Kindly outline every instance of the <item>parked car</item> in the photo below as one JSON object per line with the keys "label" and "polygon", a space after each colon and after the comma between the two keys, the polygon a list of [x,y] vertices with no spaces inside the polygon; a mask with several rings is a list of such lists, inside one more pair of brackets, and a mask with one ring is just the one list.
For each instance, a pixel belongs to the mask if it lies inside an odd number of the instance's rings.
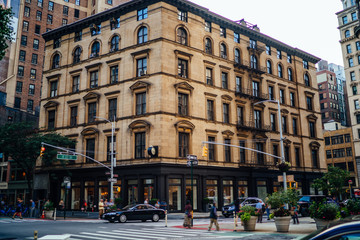
{"label": "parked car", "polygon": [[124,223],[128,220],[141,220],[144,222],[147,220],[151,220],[154,222],[158,222],[160,218],[161,219],[165,219],[165,211],[162,209],[155,208],[155,207],[149,204],[131,204],[133,205],[128,205],[122,209],[117,211],[106,213],[103,215],[103,219],[110,221],[108,222],[113,222],[117,221],[123,223]]}
{"label": "parked car", "polygon": [[299,206],[299,214],[300,212],[301,216],[306,217],[310,215],[309,210],[309,206],[310,206],[312,202],[321,202],[325,200],[326,198],[326,196],[322,195],[305,195],[301,197],[297,203]]}
{"label": "parked car", "polygon": [[[257,203],[261,200],[262,201],[260,198],[253,197],[249,197],[247,198],[239,198],[240,206],[241,207],[246,206],[244,205],[249,205],[255,207]],[[223,206],[222,211],[223,216],[227,218],[231,216],[233,216],[235,210],[235,206],[234,202],[228,205]],[[265,205],[264,202],[263,205]]]}
{"label": "parked car", "polygon": [[360,239],[360,217],[359,215],[355,215],[335,222],[330,224],[322,229],[320,229],[312,233],[305,237],[301,238],[301,240],[323,240],[328,239],[335,240],[355,240]]}

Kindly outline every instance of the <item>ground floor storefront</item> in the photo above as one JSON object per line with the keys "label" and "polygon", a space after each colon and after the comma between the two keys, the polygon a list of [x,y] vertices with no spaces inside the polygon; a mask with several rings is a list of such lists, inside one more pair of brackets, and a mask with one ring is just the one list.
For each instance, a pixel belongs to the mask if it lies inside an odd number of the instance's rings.
{"label": "ground floor storefront", "polygon": [[[193,208],[198,211],[206,211],[209,202],[215,201],[221,207],[232,202],[239,197],[258,197],[264,199],[269,194],[282,188],[282,183],[278,181],[279,171],[273,171],[262,168],[245,167],[241,168],[231,168],[196,166],[193,171],[193,180],[191,180],[190,168],[182,165],[158,164],[147,164],[128,167],[117,167],[113,172],[118,175],[117,182],[113,183],[114,198],[123,205],[134,203],[143,203],[145,199],[153,200],[157,199],[166,203],[168,211],[175,212],[183,211],[186,201],[191,199],[191,189],[193,189]],[[56,171],[49,173],[37,173],[50,175],[46,194],[56,205],[62,198],[66,203],[67,210],[97,210],[99,199],[110,199],[110,185],[104,169],[78,169],[63,171]],[[302,194],[314,194],[318,193],[310,187],[314,179],[321,177],[321,173],[312,173],[300,171],[287,173],[293,175],[297,185],[297,190]],[[70,184],[64,185],[63,181],[64,177],[70,177]],[[44,189],[38,189],[35,191],[44,194]]]}

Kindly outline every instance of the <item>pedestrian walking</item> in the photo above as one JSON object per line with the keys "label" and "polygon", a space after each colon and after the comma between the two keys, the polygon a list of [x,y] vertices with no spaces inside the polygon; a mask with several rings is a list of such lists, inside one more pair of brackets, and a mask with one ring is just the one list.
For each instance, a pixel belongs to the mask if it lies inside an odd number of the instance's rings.
{"label": "pedestrian walking", "polygon": [[34,217],[35,215],[35,207],[36,207],[35,203],[31,198],[30,200],[30,217]]}
{"label": "pedestrian walking", "polygon": [[104,202],[104,200],[102,199],[100,199],[99,206],[99,219],[101,219],[103,214],[104,214],[105,207]]}
{"label": "pedestrian walking", "polygon": [[212,207],[210,211],[210,224],[208,228],[208,231],[211,231],[213,223],[216,227],[216,231],[219,231],[220,229],[217,219],[218,218],[217,213],[216,203],[214,202]]}
{"label": "pedestrian walking", "polygon": [[61,199],[58,205],[59,209],[59,211],[64,211],[65,207],[65,205],[63,199]]}
{"label": "pedestrian walking", "polygon": [[235,211],[235,224],[236,228],[238,226],[238,222],[240,209],[240,203],[239,199],[236,199],[234,204],[235,206],[234,213]]}
{"label": "pedestrian walking", "polygon": [[298,214],[299,206],[297,205],[293,207],[293,213],[292,217],[293,221],[293,224],[299,224]]}
{"label": "pedestrian walking", "polygon": [[144,204],[149,204],[149,201],[147,197],[144,202]]}
{"label": "pedestrian walking", "polygon": [[19,216],[21,220],[22,219],[23,219],[22,215],[23,205],[23,201],[19,198],[17,198],[16,209],[14,214],[12,218],[13,219],[15,219],[15,216]]}
{"label": "pedestrian walking", "polygon": [[270,220],[270,214],[271,206],[269,202],[268,203],[269,198],[267,196],[265,200],[265,201],[267,217],[267,220]]}
{"label": "pedestrian walking", "polygon": [[263,206],[264,204],[260,199],[259,202],[258,201],[255,207],[256,208],[258,213],[258,217],[257,221],[258,223],[262,223],[263,213]]}
{"label": "pedestrian walking", "polygon": [[160,208],[160,201],[159,198],[155,204],[155,207],[158,208]]}
{"label": "pedestrian walking", "polygon": [[192,212],[192,204],[191,206],[189,199],[186,203],[185,209],[185,213],[183,226],[189,228],[190,230],[191,226]]}

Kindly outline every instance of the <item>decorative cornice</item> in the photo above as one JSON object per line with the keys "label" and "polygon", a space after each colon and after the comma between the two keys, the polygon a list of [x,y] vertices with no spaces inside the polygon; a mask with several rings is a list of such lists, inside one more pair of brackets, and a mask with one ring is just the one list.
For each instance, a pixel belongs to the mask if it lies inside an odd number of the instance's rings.
{"label": "decorative cornice", "polygon": [[120,90],[116,90],[118,91],[115,91],[104,93],[105,96],[113,95],[121,93],[120,92]]}

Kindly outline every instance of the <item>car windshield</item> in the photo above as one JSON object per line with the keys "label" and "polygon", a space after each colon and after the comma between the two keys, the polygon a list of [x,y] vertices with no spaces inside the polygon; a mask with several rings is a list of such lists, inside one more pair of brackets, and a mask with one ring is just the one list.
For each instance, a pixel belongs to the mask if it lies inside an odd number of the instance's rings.
{"label": "car windshield", "polygon": [[310,196],[305,196],[301,197],[299,201],[300,201],[310,202]]}
{"label": "car windshield", "polygon": [[135,204],[132,204],[128,205],[121,209],[123,210],[127,210],[134,207],[135,206],[137,205]]}

